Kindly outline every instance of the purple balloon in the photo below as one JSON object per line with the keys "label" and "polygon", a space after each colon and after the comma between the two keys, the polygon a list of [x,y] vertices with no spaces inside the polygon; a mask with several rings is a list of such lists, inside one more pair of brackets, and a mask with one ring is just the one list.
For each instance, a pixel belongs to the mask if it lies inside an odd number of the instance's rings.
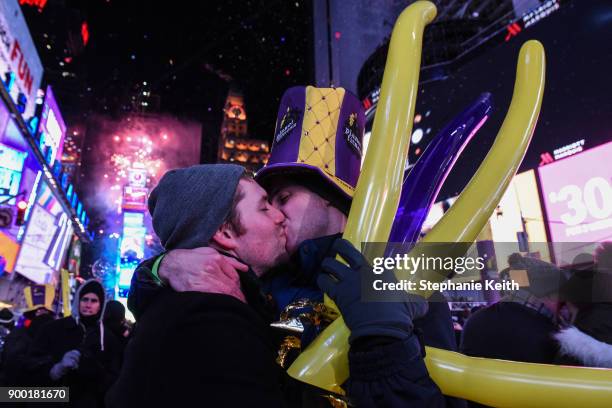
{"label": "purple balloon", "polygon": [[425,219],[451,169],[465,147],[488,118],[492,110],[492,99],[490,93],[484,93],[473,103],[437,134],[416,163],[405,179],[402,190],[399,204],[390,235],[389,242],[400,243],[415,243],[418,239]]}

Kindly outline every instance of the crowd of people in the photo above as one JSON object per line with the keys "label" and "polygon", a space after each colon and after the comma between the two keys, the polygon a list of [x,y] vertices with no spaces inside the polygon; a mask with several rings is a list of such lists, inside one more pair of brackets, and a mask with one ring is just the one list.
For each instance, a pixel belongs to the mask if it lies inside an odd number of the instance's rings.
{"label": "crowd of people", "polygon": [[0,386],[39,387],[69,387],[70,405],[76,407],[102,407],[106,391],[114,381],[121,367],[124,349],[130,335],[130,326],[125,317],[125,307],[118,301],[106,301],[105,290],[97,280],[89,280],[80,286],[75,295],[72,315],[56,319],[55,311],[48,307],[50,302],[36,302],[32,307],[25,310],[17,326],[16,318],[9,309],[3,309],[0,313],[5,334],[2,339],[2,348],[0,356]]}
{"label": "crowd of people", "polygon": [[[458,343],[447,301],[440,292],[426,299],[407,292],[401,302],[363,302],[361,296],[362,275],[371,273],[371,267],[360,250],[342,238],[360,169],[364,116],[358,99],[341,88],[319,89],[299,87],[288,89],[281,102],[270,162],[253,177],[237,164],[209,164],[168,171],[151,193],[148,203],[154,229],[166,251],[140,264],[134,275],[127,305],[138,320],[132,335],[126,324],[121,303],[106,300],[100,282],[86,281],[76,293],[72,316],[55,320],[43,306],[23,314],[29,322],[5,336],[1,363],[3,385],[68,385],[72,406],[109,407],[192,405],[196,401],[205,406],[319,407],[324,406],[391,407],[463,407],[470,402],[444,396],[430,376],[424,362],[426,346],[461,352],[471,356],[553,364],[570,364],[612,368],[612,243],[602,245],[587,268],[572,272],[530,257],[513,255],[499,279],[510,279],[517,270],[527,274],[529,285],[474,313],[465,323]],[[334,316],[332,311],[321,310],[324,292],[335,302],[350,332],[348,361],[350,374],[343,397],[291,379],[284,370],[296,357],[282,348],[291,343],[297,353],[306,348]],[[316,109],[326,97],[325,113]],[[0,323],[11,320],[2,311]]]}

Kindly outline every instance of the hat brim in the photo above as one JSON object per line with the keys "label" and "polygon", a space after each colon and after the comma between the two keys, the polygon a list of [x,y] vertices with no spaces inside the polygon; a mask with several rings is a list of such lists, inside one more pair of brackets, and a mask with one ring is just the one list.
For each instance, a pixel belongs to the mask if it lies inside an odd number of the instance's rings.
{"label": "hat brim", "polygon": [[47,306],[45,305],[34,305],[34,306],[27,308],[21,310],[21,313],[27,313],[35,311],[39,309],[45,309],[50,312],[53,313],[54,311]]}
{"label": "hat brim", "polygon": [[265,188],[269,187],[272,180],[277,177],[309,174],[310,175],[314,174],[320,177],[322,181],[343,195],[347,199],[350,204],[354,194],[354,188],[339,178],[323,170],[316,166],[310,165],[303,163],[278,163],[266,166],[257,172],[255,176],[256,181]]}

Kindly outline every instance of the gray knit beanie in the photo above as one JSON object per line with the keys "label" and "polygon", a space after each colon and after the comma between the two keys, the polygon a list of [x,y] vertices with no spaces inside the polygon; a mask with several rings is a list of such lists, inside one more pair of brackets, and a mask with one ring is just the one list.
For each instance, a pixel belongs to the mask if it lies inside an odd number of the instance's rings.
{"label": "gray knit beanie", "polygon": [[231,164],[206,164],[167,171],[149,196],[148,207],[153,220],[153,227],[165,249],[189,249],[207,246],[214,233],[222,224],[229,213],[240,178],[244,172],[244,168],[240,166]]}
{"label": "gray knit beanie", "polygon": [[529,287],[525,290],[540,298],[554,294],[559,294],[563,286],[566,285],[570,272],[559,268],[554,264],[515,253],[509,256],[508,263],[512,269],[522,269],[526,270],[529,283]]}

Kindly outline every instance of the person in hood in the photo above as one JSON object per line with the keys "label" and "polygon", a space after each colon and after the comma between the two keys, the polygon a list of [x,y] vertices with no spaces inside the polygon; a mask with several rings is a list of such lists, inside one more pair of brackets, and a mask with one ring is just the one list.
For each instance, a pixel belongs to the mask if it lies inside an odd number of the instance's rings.
{"label": "person in hood", "polygon": [[5,382],[5,372],[3,368],[4,350],[7,338],[13,330],[15,325],[15,317],[12,311],[7,308],[3,308],[0,312],[0,385],[3,385]]}
{"label": "person in hood", "polygon": [[13,329],[15,325],[15,317],[12,311],[7,308],[3,308],[0,312],[0,354],[3,349],[5,339]]}
{"label": "person in hood", "polygon": [[125,313],[125,306],[120,302],[115,300],[111,300],[106,303],[104,318],[103,320],[104,324],[115,336],[119,340],[123,347],[126,345],[130,335],[131,330],[126,320]]}
{"label": "person in hood", "polygon": [[30,373],[37,386],[68,386],[70,391],[70,407],[103,407],[104,394],[113,382],[120,368],[121,356],[121,346],[110,330],[106,329],[102,321],[105,303],[105,292],[103,286],[97,280],[88,280],[78,289],[74,299],[73,315],[49,323],[42,327],[32,346],[29,358],[35,362]]}
{"label": "person in hood", "polygon": [[51,285],[32,285],[24,288],[24,297],[26,301],[26,308],[21,311],[22,318],[16,328],[12,329],[6,338],[2,352],[1,367],[4,385],[27,386],[33,385],[28,374],[32,363],[28,357],[29,351],[34,339],[42,327],[47,323],[54,320],[53,303],[55,295],[55,288]]}
{"label": "person in hood", "polygon": [[[575,266],[574,271],[567,288],[564,292],[565,299],[576,307],[577,311],[571,326],[562,329],[554,335],[559,344],[559,363],[566,365],[576,365],[592,367],[612,368],[612,242],[604,242],[597,249],[590,265],[586,262],[572,262]],[[576,268],[581,266],[587,263],[586,267]]]}
{"label": "person in hood", "polygon": [[22,313],[24,318],[22,325],[12,329],[10,333],[5,337],[0,362],[0,370],[2,374],[2,383],[6,386],[25,386],[32,385],[27,375],[30,364],[28,357],[28,353],[34,339],[44,325],[54,320],[54,314],[44,306],[40,306]]}
{"label": "person in hood", "polygon": [[469,318],[463,328],[460,351],[468,356],[547,364],[553,364],[558,351],[558,346],[553,337],[561,323],[561,302],[559,298],[560,288],[567,282],[567,273],[554,265],[534,258],[524,257],[516,253],[510,256],[508,260],[510,267],[499,274],[501,279],[512,279],[515,274],[526,273],[530,286],[514,291],[510,291],[498,302],[480,310]]}

